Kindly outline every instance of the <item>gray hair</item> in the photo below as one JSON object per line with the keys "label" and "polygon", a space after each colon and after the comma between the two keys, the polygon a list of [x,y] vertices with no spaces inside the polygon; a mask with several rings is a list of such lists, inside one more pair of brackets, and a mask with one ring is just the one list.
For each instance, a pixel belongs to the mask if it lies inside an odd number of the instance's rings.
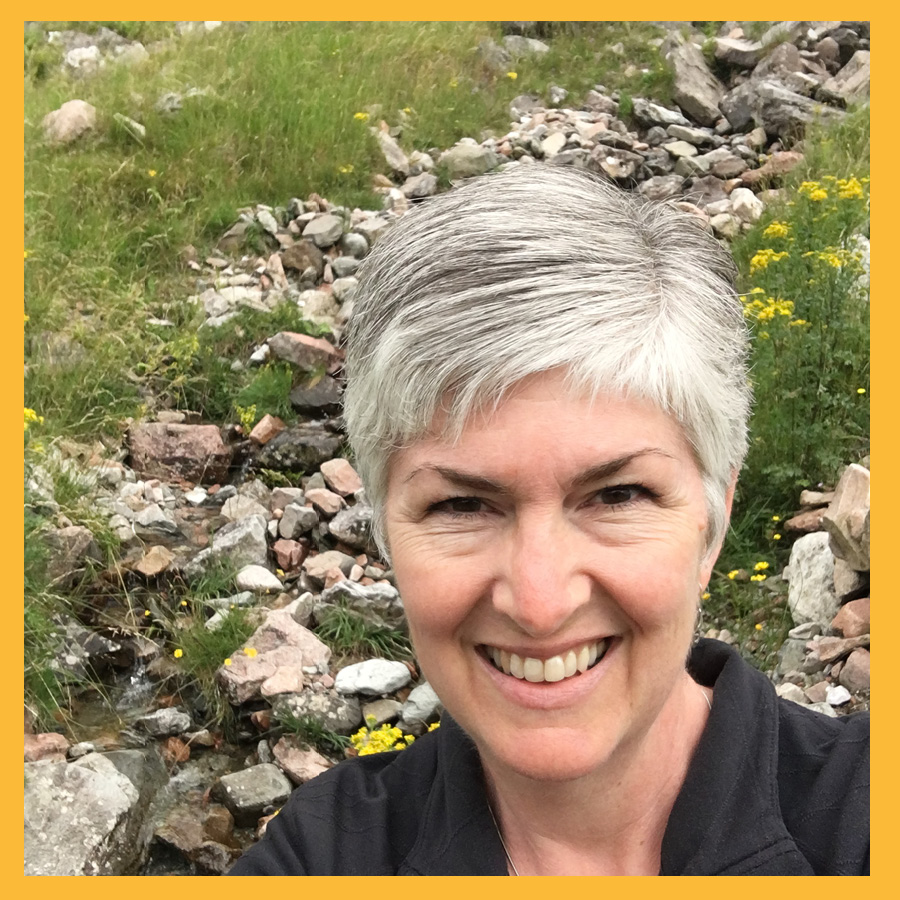
{"label": "gray hair", "polygon": [[390,454],[428,434],[440,412],[446,438],[457,440],[473,411],[498,404],[511,387],[529,375],[562,367],[572,390],[592,394],[603,391],[649,399],[680,424],[694,452],[703,481],[710,520],[709,548],[725,536],[725,494],[746,453],[751,392],[747,372],[747,330],[734,283],[736,268],[730,255],[700,224],[696,217],[668,203],[651,202],[570,167],[519,164],[465,183],[414,208],[378,242],[359,269],[359,284],[347,332],[345,422],[359,471],[375,511],[372,533],[387,557],[383,517]]}

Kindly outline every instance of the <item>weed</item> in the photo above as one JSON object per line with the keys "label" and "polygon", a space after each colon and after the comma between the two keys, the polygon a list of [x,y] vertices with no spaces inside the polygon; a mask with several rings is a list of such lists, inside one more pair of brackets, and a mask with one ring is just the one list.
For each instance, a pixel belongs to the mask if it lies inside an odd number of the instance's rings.
{"label": "weed", "polygon": [[375,625],[367,621],[358,613],[340,605],[334,605],[322,618],[316,630],[318,637],[331,648],[337,657],[368,657],[373,656],[397,659],[412,658],[412,649],[408,639],[402,632],[380,625]]}
{"label": "weed", "polygon": [[310,716],[298,716],[285,709],[278,713],[278,722],[285,732],[296,736],[309,747],[315,747],[324,753],[343,756],[344,751],[350,746],[350,738],[340,735],[325,728],[317,720]]}

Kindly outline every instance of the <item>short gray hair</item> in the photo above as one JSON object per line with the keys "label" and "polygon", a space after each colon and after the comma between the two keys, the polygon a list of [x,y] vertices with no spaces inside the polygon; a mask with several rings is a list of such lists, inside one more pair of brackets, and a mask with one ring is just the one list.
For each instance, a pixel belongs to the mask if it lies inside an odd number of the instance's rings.
{"label": "short gray hair", "polygon": [[652,202],[571,167],[521,164],[469,181],[414,208],[380,239],[359,269],[359,283],[347,331],[344,412],[349,439],[374,513],[373,532],[380,549],[388,555],[383,520],[390,454],[426,435],[440,412],[448,439],[457,439],[474,410],[498,404],[508,390],[530,374],[561,368],[575,391],[607,391],[649,399],[679,422],[694,452],[703,481],[710,520],[709,547],[725,536],[725,494],[745,455],[751,394],[747,370],[748,334],[735,284],[736,267],[728,251],[704,230],[697,217],[669,203]]}

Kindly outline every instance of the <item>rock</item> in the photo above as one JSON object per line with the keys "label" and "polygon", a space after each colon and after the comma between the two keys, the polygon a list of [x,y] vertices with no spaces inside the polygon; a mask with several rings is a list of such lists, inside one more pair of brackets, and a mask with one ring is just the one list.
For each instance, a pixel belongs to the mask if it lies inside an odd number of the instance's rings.
{"label": "rock", "polygon": [[278,718],[297,718],[310,717],[324,729],[343,735],[349,735],[359,728],[363,721],[359,701],[354,697],[343,697],[331,690],[313,692],[308,689],[299,694],[277,697],[273,708]]}
{"label": "rock", "polygon": [[793,620],[797,624],[808,622],[816,622],[826,627],[837,613],[838,603],[833,584],[833,559],[827,534],[819,532],[800,537],[792,546],[789,565],[790,571],[788,601]]}
{"label": "rock", "polygon": [[249,437],[252,442],[258,446],[263,446],[285,429],[285,423],[278,417],[266,413],[253,428],[250,433]]}
{"label": "rock", "polygon": [[715,38],[715,58],[730,65],[742,68],[751,69],[757,65],[764,51],[764,46],[759,42],[728,38]]}
{"label": "rock", "polygon": [[735,188],[730,195],[731,204],[735,215],[744,222],[751,223],[758,221],[762,214],[764,209],[762,201],[748,189],[743,188]]}
{"label": "rock", "polygon": [[144,825],[144,816],[150,797],[150,779],[141,780],[141,791],[117,767],[110,754],[91,753],[72,763],[58,762],[25,763],[25,832],[24,839],[25,875],[111,875],[134,874],[145,856],[150,836]]}
{"label": "rock", "polygon": [[676,158],[689,157],[696,156],[698,152],[696,147],[692,144],[685,141],[679,141],[671,142],[663,145],[663,148],[672,156]]}
{"label": "rock", "polygon": [[50,552],[47,573],[52,581],[64,585],[70,584],[90,563],[102,563],[102,555],[91,531],[83,526],[72,525],[63,528],[55,529],[46,533],[44,539]]}
{"label": "rock", "polygon": [[[370,129],[375,136],[385,160],[392,171],[407,178],[410,173],[410,165],[407,157],[395,139],[391,136],[386,123],[382,122],[380,128],[374,128]],[[339,234],[325,246],[335,243],[340,236]]]}
{"label": "rock", "polygon": [[825,698],[825,702],[834,707],[842,705],[848,702],[852,699],[851,695],[847,688],[841,685],[832,685],[827,688]]}
{"label": "rock", "polygon": [[738,85],[729,91],[721,98],[719,106],[734,131],[743,131],[753,123],[756,97],[756,87],[753,83],[748,81]]}
{"label": "rock", "polygon": [[790,672],[798,670],[802,664],[806,656],[806,641],[792,638],[788,638],[782,645],[777,654],[777,660],[776,671],[779,675],[783,676]]}
{"label": "rock", "polygon": [[363,551],[367,550],[372,543],[371,534],[371,526],[373,515],[373,508],[367,504],[361,503],[340,511],[330,521],[328,527],[330,533],[343,543],[352,548]]}
{"label": "rock", "polygon": [[310,780],[333,766],[332,762],[313,749],[304,747],[296,737],[286,736],[280,739],[273,748],[273,752],[278,765],[296,786]]}
{"label": "rock", "polygon": [[42,121],[45,139],[52,144],[69,144],[87,132],[94,129],[97,115],[95,107],[85,101],[78,99],[73,99],[62,104],[61,107],[45,115]]}
{"label": "rock", "polygon": [[142,716],[136,720],[135,725],[141,728],[153,737],[164,737],[182,734],[190,730],[192,724],[190,715],[186,712],[173,707],[160,709],[150,714]]}
{"label": "rock", "polygon": [[282,538],[273,543],[272,548],[278,567],[290,574],[298,571],[308,552],[308,546],[295,540]]}
{"label": "rock", "polygon": [[807,641],[821,634],[823,626],[816,622],[808,622],[792,627],[788,633],[789,638]]}
{"label": "rock", "polygon": [[820,88],[820,96],[825,99],[843,101],[852,100],[868,100],[870,89],[870,53],[866,50],[857,50],[846,65],[833,77],[828,79]]}
{"label": "rock", "polygon": [[228,520],[232,522],[251,516],[258,516],[267,517],[268,513],[267,508],[256,500],[250,497],[239,494],[226,500],[221,509],[221,515]]}
{"label": "rock", "polygon": [[382,698],[362,704],[362,711],[365,722],[376,728],[383,724],[393,722],[399,718],[403,705],[398,701],[388,698]]}
{"label": "rock", "polygon": [[755,68],[752,78],[757,81],[770,78],[774,81],[783,82],[790,74],[802,72],[803,68],[803,61],[799,51],[791,42],[783,42],[770,51],[762,62]]}
{"label": "rock", "polygon": [[302,423],[288,428],[262,448],[257,457],[257,465],[261,468],[294,472],[307,472],[315,470],[324,462],[337,454],[341,446],[341,437],[329,432],[317,423]]}
{"label": "rock", "polygon": [[329,518],[333,516],[343,508],[344,503],[341,497],[329,490],[322,488],[307,488],[305,495],[306,501],[311,504],[316,511],[323,517]]}
{"label": "rock", "polygon": [[302,382],[296,385],[291,391],[289,397],[292,406],[300,415],[323,417],[339,415],[341,411],[341,389],[336,380],[327,374],[308,382]]}
{"label": "rock", "polygon": [[249,655],[236,647],[230,666],[220,666],[215,676],[232,704],[237,705],[260,697],[262,684],[284,668],[294,672],[309,668],[326,673],[331,655],[331,650],[310,631],[298,623],[293,616],[298,600],[288,606],[269,612],[265,621],[247,641],[246,647],[256,652]]}
{"label": "rock", "polygon": [[273,573],[263,566],[259,565],[250,565],[241,569],[236,576],[236,585],[240,591],[251,591],[257,593],[281,592],[285,587]]}
{"label": "rock", "polygon": [[423,682],[412,690],[402,708],[400,722],[401,729],[406,730],[419,729],[435,720],[440,714],[443,709],[441,702],[437,695],[427,682]]}
{"label": "rock", "polygon": [[337,568],[347,577],[356,561],[353,558],[338,551],[327,551],[307,558],[302,566],[303,571],[309,580],[318,587],[324,586],[327,573],[330,569]]}
{"label": "rock", "polygon": [[281,251],[281,260],[284,268],[295,270],[301,273],[310,268],[315,270],[317,280],[322,278],[325,263],[322,251],[311,240],[301,240]]}
{"label": "rock", "polygon": [[190,746],[186,741],[174,736],[169,736],[162,744],[160,748],[161,756],[169,771],[172,771],[176,766],[188,761],[191,755]]}
{"label": "rock", "polygon": [[213,425],[184,425],[160,423],[142,423],[132,427],[128,438],[131,457],[131,466],[141,479],[158,478],[165,481],[182,481],[211,484],[221,483],[226,480],[232,457],[232,450],[223,443],[219,429]]}
{"label": "rock", "polygon": [[342,668],[337,674],[335,681],[335,688],[339,694],[361,694],[369,696],[378,696],[394,692],[407,685],[411,679],[410,669],[402,662],[383,659],[371,659]]}
{"label": "rock", "polygon": [[314,338],[307,335],[291,332],[280,332],[268,340],[268,344],[272,353],[278,358],[287,361],[301,369],[307,371],[326,367],[336,360],[337,356],[335,349],[332,344],[321,338]]}
{"label": "rock", "polygon": [[858,571],[867,571],[869,567],[868,542],[866,536],[866,523],[870,504],[869,471],[861,466],[852,463],[844,470],[835,491],[835,496],[822,519],[822,527],[830,534],[831,549],[835,556],[847,562],[850,567]]}
{"label": "rock", "polygon": [[860,596],[856,593],[866,582],[865,574],[852,569],[847,562],[839,558],[835,558],[834,577],[834,584],[836,596],[841,599],[848,595],[853,594]]}
{"label": "rock", "polygon": [[64,762],[69,748],[69,742],[63,735],[54,733],[31,734],[27,733],[24,736],[24,762],[35,762],[46,760],[57,762]]}
{"label": "rock", "polygon": [[134,570],[149,578],[155,577],[168,569],[175,557],[171,551],[160,545],[155,545],[134,565]]}
{"label": "rock", "polygon": [[757,85],[756,90],[757,104],[755,117],[758,124],[762,125],[770,136],[790,140],[803,133],[806,125],[815,118],[830,120],[839,118],[843,115],[840,111],[824,106],[791,91],[776,82],[764,81]]}
{"label": "rock", "polygon": [[390,225],[390,221],[382,215],[377,215],[360,222],[354,226],[354,230],[359,234],[363,236],[370,248],[377,239],[379,234]]}
{"label": "rock", "polygon": [[673,66],[675,75],[673,91],[673,98],[686,115],[703,125],[713,126],[720,117],[719,103],[724,93],[724,89],[707,66],[701,50],[689,41],[682,40],[675,45],[668,55],[668,61]]}
{"label": "rock", "polygon": [[800,495],[800,505],[803,507],[827,507],[833,500],[835,495],[835,491],[829,491],[823,492],[819,491],[803,490]]}
{"label": "rock", "polygon": [[791,532],[810,533],[820,531],[822,527],[822,519],[825,512],[825,508],[817,508],[804,511],[792,517],[784,522],[784,530]]}
{"label": "rock", "polygon": [[735,217],[727,213],[722,213],[711,217],[710,222],[714,232],[718,236],[732,240],[740,234],[741,228],[741,222]]}
{"label": "rock", "polygon": [[350,256],[359,260],[363,258],[368,252],[369,244],[365,237],[361,234],[353,232],[349,232],[342,235],[339,245],[342,251]]}
{"label": "rock", "polygon": [[513,34],[507,34],[502,38],[502,42],[505,47],[513,57],[521,57],[535,55],[542,55],[548,52],[550,48],[547,44],[535,39]]}
{"label": "rock", "polygon": [[298,503],[302,506],[304,501],[302,488],[290,487],[277,487],[272,490],[270,501],[270,509],[272,513],[283,510],[289,505],[293,503]]}
{"label": "rock", "polygon": [[170,512],[156,503],[150,503],[135,514],[133,522],[134,533],[138,536],[144,538],[153,538],[161,536],[176,537],[182,537],[182,532]]}
{"label": "rock", "polygon": [[211,561],[227,560],[236,568],[254,564],[265,565],[267,559],[266,516],[252,515],[224,526],[213,535],[210,547],[201,551],[194,558],[185,568],[185,575],[190,578],[197,577]]}
{"label": "rock", "polygon": [[[398,592],[392,585],[384,582],[368,585],[364,585],[349,581],[342,581],[322,592],[321,603],[327,605],[338,605],[361,614],[362,618],[371,624],[386,626],[403,630],[407,629],[402,601]],[[345,573],[349,574],[349,567]]]}
{"label": "rock", "polygon": [[822,702],[820,703],[810,703],[809,709],[823,714],[827,716],[836,718],[837,714],[831,706],[826,702]]}
{"label": "rock", "polygon": [[676,174],[653,176],[637,185],[639,193],[651,200],[662,200],[681,196],[685,178]]}
{"label": "rock", "polygon": [[260,693],[263,698],[271,702],[271,698],[285,694],[296,694],[301,692],[305,685],[305,679],[302,667],[292,666],[281,666],[270,676],[264,680],[260,686]]}
{"label": "rock", "polygon": [[830,686],[828,682],[824,681],[820,681],[815,683],[805,690],[806,696],[810,703],[822,703],[826,702],[827,693]]}
{"label": "rock", "polygon": [[824,636],[819,638],[810,645],[819,659],[826,664],[833,663],[845,656],[849,655],[855,649],[869,644],[869,634],[856,638],[841,638],[830,636]]}
{"label": "rock", "polygon": [[712,143],[714,139],[713,133],[708,130],[683,125],[673,124],[666,129],[667,134],[677,141],[683,141],[698,146]]}
{"label": "rock", "polygon": [[562,132],[556,132],[551,134],[541,142],[541,150],[545,159],[550,159],[558,154],[566,146],[566,135]]}
{"label": "rock", "polygon": [[802,688],[790,682],[783,682],[776,687],[776,694],[782,698],[796,703],[800,705],[808,705],[809,701]]}
{"label": "rock", "polygon": [[852,692],[868,691],[870,687],[870,652],[860,647],[851,653],[840,672],[839,681],[846,689]]}
{"label": "rock", "polygon": [[260,816],[268,814],[281,807],[290,794],[292,787],[290,782],[276,765],[269,763],[264,763],[221,777],[213,786],[212,795],[226,806],[233,816],[236,824],[240,826],[254,825]]}
{"label": "rock", "polygon": [[862,598],[851,601],[842,606],[840,610],[831,622],[831,628],[845,638],[854,638],[870,633],[870,598]]}
{"label": "rock", "polygon": [[477,145],[459,143],[441,154],[439,161],[446,169],[449,179],[462,179],[481,175],[494,168],[499,164],[500,160],[494,151]]}
{"label": "rock", "polygon": [[511,62],[511,56],[508,51],[489,38],[486,38],[479,43],[477,50],[478,55],[485,64],[490,68],[499,71],[507,69]]}
{"label": "rock", "polygon": [[633,98],[633,115],[638,122],[646,127],[657,125],[665,127],[674,124],[689,126],[691,124],[680,112],[672,110],[642,98]]}
{"label": "rock", "polygon": [[349,496],[362,489],[362,483],[358,475],[348,460],[339,457],[325,462],[321,465],[320,469],[327,485],[333,491],[343,497]]}
{"label": "rock", "polygon": [[303,238],[311,240],[318,248],[323,249],[334,245],[341,237],[343,230],[343,220],[338,216],[331,214],[324,214],[315,218],[307,224],[302,233]]}
{"label": "rock", "polygon": [[318,516],[312,508],[295,503],[291,503],[285,509],[282,517],[278,524],[278,532],[281,537],[290,541],[294,541],[302,535],[312,530],[318,523]]}

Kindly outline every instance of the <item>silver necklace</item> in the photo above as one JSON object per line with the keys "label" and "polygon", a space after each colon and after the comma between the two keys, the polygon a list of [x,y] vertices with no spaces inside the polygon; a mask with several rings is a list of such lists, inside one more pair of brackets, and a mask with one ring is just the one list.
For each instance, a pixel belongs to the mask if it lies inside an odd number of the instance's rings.
{"label": "silver necklace", "polygon": [[[491,803],[488,801],[488,809],[497,834],[507,860],[514,876],[520,876],[511,856],[494,813]],[[706,702],[710,712],[712,711],[712,705],[708,693],[701,688],[701,692]]]}

